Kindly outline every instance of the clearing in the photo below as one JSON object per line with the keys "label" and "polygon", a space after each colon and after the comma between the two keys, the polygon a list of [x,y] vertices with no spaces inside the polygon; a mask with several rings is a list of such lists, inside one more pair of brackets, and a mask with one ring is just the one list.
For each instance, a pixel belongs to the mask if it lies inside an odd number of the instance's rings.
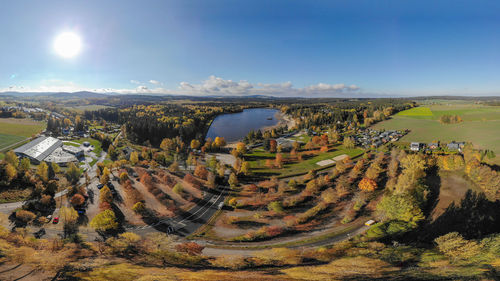
{"label": "clearing", "polygon": [[433,220],[434,220],[440,216],[453,201],[455,204],[459,204],[461,200],[469,189],[476,191],[478,190],[459,173],[457,172],[441,172],[441,183],[439,195],[438,199],[438,203],[432,212],[432,216]]}

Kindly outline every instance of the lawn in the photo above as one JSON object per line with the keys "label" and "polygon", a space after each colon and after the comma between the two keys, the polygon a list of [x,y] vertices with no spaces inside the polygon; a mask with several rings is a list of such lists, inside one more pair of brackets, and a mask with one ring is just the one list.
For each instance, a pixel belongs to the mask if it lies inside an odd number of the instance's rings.
{"label": "lawn", "polygon": [[[378,129],[396,130],[409,129],[412,131],[401,139],[402,142],[410,142],[414,141],[427,143],[438,140],[443,142],[460,141],[472,142],[477,148],[493,150],[497,156],[495,162],[500,163],[500,128],[500,107],[486,106],[471,104],[450,104],[431,105],[430,108],[434,115],[431,119],[426,119],[414,118],[414,116],[395,115],[390,119],[376,124],[371,128]],[[437,120],[444,114],[459,114],[465,121],[457,124],[442,124]]]}
{"label": "lawn", "polygon": [[37,134],[45,129],[46,125],[44,122],[40,122],[27,119],[4,118],[0,118],[0,150],[23,140]]}
{"label": "lawn", "polygon": [[327,168],[328,166],[322,167],[316,164],[319,161],[332,158],[346,153],[349,157],[353,158],[364,153],[363,149],[356,148],[352,149],[346,149],[340,146],[332,151],[320,154],[306,159],[299,163],[295,163],[285,164],[282,169],[270,169],[265,166],[266,159],[275,159],[275,154],[266,152],[261,150],[257,150],[249,154],[245,155],[245,158],[249,160],[252,171],[257,174],[268,175],[275,175],[281,177],[291,176],[297,174],[305,173],[313,169]]}
{"label": "lawn", "polygon": [[82,144],[82,143],[87,141],[88,142],[92,145],[94,146],[94,148],[93,152],[99,157],[102,151],[101,144],[101,142],[95,139],[89,138],[79,138],[81,139],[72,140],[75,142]]}

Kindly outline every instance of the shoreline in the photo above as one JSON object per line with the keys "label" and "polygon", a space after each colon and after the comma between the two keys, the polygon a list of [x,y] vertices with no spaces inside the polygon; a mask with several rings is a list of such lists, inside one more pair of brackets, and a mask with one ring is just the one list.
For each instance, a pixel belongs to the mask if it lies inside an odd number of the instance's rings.
{"label": "shoreline", "polygon": [[[276,112],[274,116],[278,121],[275,125],[269,126],[264,127],[260,129],[262,132],[267,131],[283,126],[287,125],[289,129],[290,128],[293,128],[295,125],[295,120],[290,116],[283,113],[279,110]],[[235,148],[237,143],[242,141],[243,140],[238,140],[236,141],[228,142],[225,147],[230,148]]]}

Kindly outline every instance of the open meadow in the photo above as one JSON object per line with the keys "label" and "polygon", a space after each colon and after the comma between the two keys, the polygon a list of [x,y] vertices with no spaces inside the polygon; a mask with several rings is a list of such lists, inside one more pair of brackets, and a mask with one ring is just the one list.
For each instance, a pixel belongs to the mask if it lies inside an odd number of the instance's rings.
{"label": "open meadow", "polygon": [[[500,163],[500,126],[500,107],[479,105],[471,103],[463,104],[443,103],[410,109],[399,113],[388,120],[379,123],[373,126],[374,129],[387,129],[396,130],[409,129],[412,131],[400,140],[407,143],[412,141],[428,143],[434,141],[441,141],[445,142],[456,141],[461,141],[472,142],[476,148],[493,150],[497,156],[494,162]],[[454,124],[443,124],[439,122],[439,118],[445,114],[450,115],[459,115],[463,120],[463,122]]]}
{"label": "open meadow", "polygon": [[40,122],[27,119],[1,118],[0,121],[0,151],[14,144],[32,136],[42,131],[46,126],[45,122]]}

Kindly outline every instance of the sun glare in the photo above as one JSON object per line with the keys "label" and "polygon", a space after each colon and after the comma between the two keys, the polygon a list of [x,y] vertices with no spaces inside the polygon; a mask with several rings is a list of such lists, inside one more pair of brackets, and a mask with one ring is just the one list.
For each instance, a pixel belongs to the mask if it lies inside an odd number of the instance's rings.
{"label": "sun glare", "polygon": [[80,38],[77,34],[70,32],[66,32],[59,34],[56,38],[54,42],[54,48],[57,54],[65,58],[70,58],[76,56],[80,52],[81,48],[81,42]]}

